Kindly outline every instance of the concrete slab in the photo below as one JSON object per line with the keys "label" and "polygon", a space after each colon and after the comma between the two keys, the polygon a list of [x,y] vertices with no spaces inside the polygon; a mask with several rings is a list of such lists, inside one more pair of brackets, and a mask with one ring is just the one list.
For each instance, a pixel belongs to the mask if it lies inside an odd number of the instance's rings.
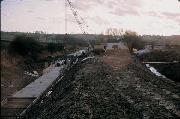
{"label": "concrete slab", "polygon": [[50,72],[43,75],[37,79],[33,82],[31,83],[21,90],[15,93],[12,97],[24,98],[28,98],[37,97],[49,87],[52,83],[60,74],[60,70],[62,70],[64,66],[60,66],[62,67],[54,67]]}

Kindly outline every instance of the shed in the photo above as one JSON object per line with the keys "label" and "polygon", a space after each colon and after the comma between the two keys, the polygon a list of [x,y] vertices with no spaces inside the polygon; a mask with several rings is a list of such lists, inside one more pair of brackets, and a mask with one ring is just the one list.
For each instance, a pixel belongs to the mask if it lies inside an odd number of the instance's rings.
{"label": "shed", "polygon": [[123,44],[125,43],[120,42],[118,43],[108,43],[106,44],[106,48],[107,50],[120,49],[129,49]]}

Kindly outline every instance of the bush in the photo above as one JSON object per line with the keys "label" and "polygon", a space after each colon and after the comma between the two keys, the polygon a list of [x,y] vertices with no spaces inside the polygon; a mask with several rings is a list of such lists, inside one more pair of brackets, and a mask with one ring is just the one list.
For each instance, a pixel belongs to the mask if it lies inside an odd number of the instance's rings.
{"label": "bush", "polygon": [[126,32],[123,36],[123,41],[127,43],[128,49],[129,47],[130,52],[132,52],[133,48],[138,49],[139,50],[144,48],[145,44],[145,42],[134,32]]}
{"label": "bush", "polygon": [[37,59],[39,53],[41,53],[41,52],[43,48],[44,47],[40,44],[41,43],[37,41],[32,37],[27,36],[23,35],[19,35],[21,36],[16,36],[14,40],[10,43],[9,48],[8,48],[10,53],[13,54],[18,54],[24,57],[30,57],[35,60]]}
{"label": "bush", "polygon": [[52,53],[54,52],[61,51],[65,48],[64,47],[62,44],[58,43],[48,43],[47,48],[48,51]]}

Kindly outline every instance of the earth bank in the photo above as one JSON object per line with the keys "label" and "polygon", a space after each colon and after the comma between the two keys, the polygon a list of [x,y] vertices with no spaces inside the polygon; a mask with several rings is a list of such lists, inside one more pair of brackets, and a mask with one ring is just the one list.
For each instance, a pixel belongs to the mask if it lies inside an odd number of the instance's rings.
{"label": "earth bank", "polygon": [[177,118],[180,114],[180,89],[180,84],[172,81],[168,79],[157,77],[148,70],[143,66],[134,58],[133,62],[120,69],[116,68],[115,69],[111,66],[104,62],[103,58],[100,56],[98,56],[93,59],[91,59],[81,64],[76,65],[66,72],[64,77],[56,86],[52,88],[52,93],[48,96],[43,96],[30,110],[27,114],[30,118],[37,119],[47,119],[52,118],[57,119],[61,118],[65,119],[74,118],[103,118],[101,119],[108,118],[110,119],[115,118],[125,118],[129,119],[142,118]]}

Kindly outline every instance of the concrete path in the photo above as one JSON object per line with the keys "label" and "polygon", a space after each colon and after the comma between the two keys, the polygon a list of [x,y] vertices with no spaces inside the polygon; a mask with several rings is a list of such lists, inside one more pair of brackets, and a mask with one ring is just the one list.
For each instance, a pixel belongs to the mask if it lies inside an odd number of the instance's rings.
{"label": "concrete path", "polygon": [[63,66],[59,67],[57,67],[53,68],[50,72],[45,74],[37,79],[33,82],[28,85],[24,88],[14,94],[12,97],[23,98],[30,98],[35,97],[35,98],[37,97],[43,92],[51,85],[53,81],[57,79],[57,78],[60,74],[60,70],[63,69]]}

